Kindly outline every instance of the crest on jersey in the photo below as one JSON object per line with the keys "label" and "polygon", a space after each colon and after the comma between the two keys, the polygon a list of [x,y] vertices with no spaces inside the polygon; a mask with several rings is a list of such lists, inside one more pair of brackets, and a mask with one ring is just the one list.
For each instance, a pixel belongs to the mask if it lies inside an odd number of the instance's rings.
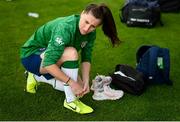
{"label": "crest on jersey", "polygon": [[81,48],[84,48],[88,42],[89,41],[83,41],[81,44]]}

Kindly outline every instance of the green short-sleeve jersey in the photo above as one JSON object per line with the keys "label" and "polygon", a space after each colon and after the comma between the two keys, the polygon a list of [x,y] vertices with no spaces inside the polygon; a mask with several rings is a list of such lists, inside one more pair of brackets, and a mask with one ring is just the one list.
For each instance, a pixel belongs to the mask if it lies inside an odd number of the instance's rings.
{"label": "green short-sleeve jersey", "polygon": [[71,46],[77,49],[77,51],[81,50],[81,52],[82,62],[86,61],[91,62],[92,46],[93,48],[94,41],[96,37],[96,32],[94,31],[86,35],[81,35],[79,29],[79,24],[80,16],[78,15],[70,15],[72,16],[62,17],[58,18],[49,22],[37,29],[37,31],[30,37],[26,43],[22,46],[20,55],[22,59],[23,58],[30,56],[32,54],[36,54],[40,53],[39,49],[46,48],[43,63],[42,61],[42,66],[46,66],[54,64],[59,60],[62,55],[65,48],[66,47]]}

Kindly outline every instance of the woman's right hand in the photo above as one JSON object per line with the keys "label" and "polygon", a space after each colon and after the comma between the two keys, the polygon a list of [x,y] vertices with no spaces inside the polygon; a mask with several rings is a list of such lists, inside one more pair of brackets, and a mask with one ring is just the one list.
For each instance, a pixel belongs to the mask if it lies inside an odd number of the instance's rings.
{"label": "woman's right hand", "polygon": [[68,84],[69,84],[69,85],[72,89],[73,93],[78,97],[82,97],[84,95],[83,91],[83,87],[77,82],[76,82],[71,79]]}

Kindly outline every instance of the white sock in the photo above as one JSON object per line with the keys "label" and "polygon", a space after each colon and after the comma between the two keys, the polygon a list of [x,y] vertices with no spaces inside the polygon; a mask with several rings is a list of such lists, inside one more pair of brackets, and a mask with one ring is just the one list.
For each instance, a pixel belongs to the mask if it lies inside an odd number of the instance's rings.
{"label": "white sock", "polygon": [[[76,97],[72,90],[70,86],[64,83],[64,88],[66,99],[67,102],[71,102],[75,100],[76,98]],[[72,80],[77,81],[78,73],[78,68],[72,69],[62,67],[61,70],[68,76],[72,79]]]}
{"label": "white sock", "polygon": [[64,87],[63,82],[60,81],[53,78],[54,79],[51,79],[47,80],[43,75],[39,76],[38,75],[34,75],[35,79],[39,82],[47,83],[53,86],[53,88],[60,91],[64,91]]}
{"label": "white sock", "polygon": [[56,80],[55,81],[53,88],[60,91],[64,91],[64,85],[62,81]]}

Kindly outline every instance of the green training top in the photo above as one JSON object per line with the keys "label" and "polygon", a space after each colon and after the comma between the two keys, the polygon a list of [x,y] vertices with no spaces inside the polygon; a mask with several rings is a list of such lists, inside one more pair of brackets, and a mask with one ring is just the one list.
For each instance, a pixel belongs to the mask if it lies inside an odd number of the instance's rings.
{"label": "green training top", "polygon": [[21,48],[20,57],[23,58],[30,56],[32,54],[40,54],[40,50],[44,48],[46,48],[43,62],[42,61],[42,66],[48,66],[54,64],[59,60],[62,55],[65,48],[66,47],[70,46],[76,48],[78,52],[81,48],[81,52],[82,62],[86,61],[91,62],[91,57],[92,49],[96,36],[96,32],[94,31],[86,35],[81,35],[79,29],[79,25],[80,15],[70,15],[72,16],[62,17],[58,18],[49,22],[37,29],[37,30],[28,40]]}

